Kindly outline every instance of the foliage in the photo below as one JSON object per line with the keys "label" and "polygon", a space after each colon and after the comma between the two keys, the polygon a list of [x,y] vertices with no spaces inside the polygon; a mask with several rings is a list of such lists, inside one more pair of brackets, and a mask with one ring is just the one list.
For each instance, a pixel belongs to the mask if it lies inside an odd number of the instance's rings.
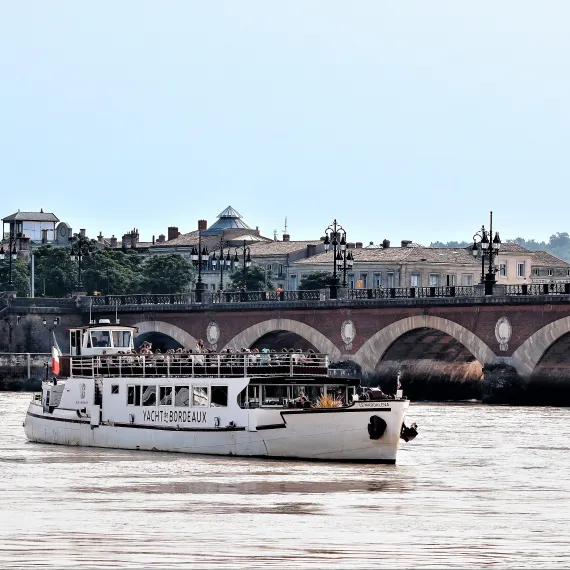
{"label": "foliage", "polygon": [[[13,290],[17,292],[17,296],[25,297],[29,295],[30,285],[30,277],[27,264],[19,258],[12,262],[12,272]],[[6,254],[6,258],[2,261],[0,261],[0,291],[6,291],[10,289],[9,284],[9,261],[8,254]]]}
{"label": "foliage", "polygon": [[122,294],[142,292],[144,277],[143,272],[144,258],[135,252],[110,249],[100,249],[86,257],[82,263],[82,279],[85,290],[90,294],[97,291],[101,294]]}
{"label": "foliage", "polygon": [[[253,265],[246,270],[246,289],[249,291],[260,291],[271,290],[275,287],[272,281],[273,275],[271,270],[267,270],[259,264],[251,264]],[[244,284],[244,272],[243,267],[237,268],[230,276],[230,280],[231,282],[228,289],[234,291],[241,290]]]}
{"label": "foliage", "polygon": [[[566,232],[558,232],[550,236],[548,243],[544,241],[539,242],[534,239],[527,240],[521,237],[505,240],[508,242],[515,242],[532,251],[541,250],[548,252],[567,261],[570,261],[570,235]],[[441,242],[437,241],[430,244],[430,247],[466,247],[472,244],[467,242],[458,242],[454,241],[446,242]]]}
{"label": "foliage", "polygon": [[142,278],[142,287],[145,292],[154,293],[178,293],[188,290],[193,274],[191,264],[179,254],[169,254],[152,256],[146,260],[143,266]]}
{"label": "foliage", "polygon": [[324,289],[330,286],[335,284],[334,281],[333,274],[329,272],[323,271],[315,271],[308,274],[300,280],[299,287],[300,290],[313,290]]}
{"label": "foliage", "polygon": [[70,247],[54,247],[50,245],[45,245],[33,250],[35,261],[35,276],[34,283],[36,296],[55,297],[63,297],[68,295],[73,291],[77,278],[76,265],[70,260]]}

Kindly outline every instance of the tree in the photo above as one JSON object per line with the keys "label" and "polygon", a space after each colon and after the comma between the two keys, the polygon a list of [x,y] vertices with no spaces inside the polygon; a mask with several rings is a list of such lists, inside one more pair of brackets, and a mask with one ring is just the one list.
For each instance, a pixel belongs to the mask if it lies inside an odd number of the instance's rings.
{"label": "tree", "polygon": [[324,289],[330,286],[335,284],[333,274],[329,272],[323,271],[314,271],[311,272],[300,280],[299,287],[300,290],[313,290]]}
{"label": "tree", "polygon": [[85,258],[82,274],[83,283],[89,294],[97,290],[102,294],[123,294],[143,292],[144,272],[144,258],[139,254],[133,251],[124,252],[120,250],[110,249],[99,249]]}
{"label": "tree", "polygon": [[[267,270],[259,264],[251,264],[253,265],[246,270],[246,289],[249,291],[264,291],[273,289],[274,285],[272,281],[273,277],[271,270]],[[244,286],[244,271],[242,267],[235,270],[230,276],[231,283],[229,289],[234,291],[239,290]]]}
{"label": "tree", "polygon": [[145,261],[142,267],[142,289],[146,292],[171,294],[184,292],[188,290],[193,276],[193,272],[190,263],[178,254],[170,254],[166,255],[158,255],[152,256]]}
{"label": "tree", "polygon": [[[18,258],[18,259],[12,261],[12,274],[13,290],[17,292],[17,296],[24,297],[29,296],[30,292],[30,279],[28,267],[25,262]],[[0,290],[8,291],[9,287],[9,263],[8,255],[6,255],[6,259],[0,262]]]}
{"label": "tree", "polygon": [[72,292],[77,279],[77,271],[74,264],[70,258],[70,247],[56,247],[49,245],[45,245],[33,250],[33,254],[35,259],[35,295],[39,296],[54,297],[64,297],[68,295]]}

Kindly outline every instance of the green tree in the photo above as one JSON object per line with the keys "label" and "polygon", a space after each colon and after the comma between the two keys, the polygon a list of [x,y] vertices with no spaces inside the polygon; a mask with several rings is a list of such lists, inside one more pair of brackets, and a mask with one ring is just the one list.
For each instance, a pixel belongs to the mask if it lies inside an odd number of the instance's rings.
{"label": "green tree", "polygon": [[113,294],[123,294],[143,292],[144,272],[143,274],[144,258],[132,250],[126,251],[111,249],[100,249],[86,257],[83,264],[82,279],[85,288],[89,294],[97,291],[104,295]]}
{"label": "green tree", "polygon": [[45,245],[33,250],[35,261],[35,296],[58,297],[65,297],[71,293],[77,280],[77,274],[76,263],[72,262],[70,258],[70,247],[56,247],[49,245]]}
{"label": "green tree", "polygon": [[[17,296],[24,297],[29,296],[30,292],[30,277],[28,267],[25,262],[18,258],[18,259],[12,261],[12,274],[13,290],[17,292]],[[9,283],[9,263],[8,254],[3,261],[0,261],[0,290],[6,291],[10,288]]]}
{"label": "green tree", "polygon": [[191,265],[180,254],[169,254],[167,255],[158,255],[152,256],[145,261],[142,267],[142,278],[141,285],[143,291],[151,293],[179,293],[187,291],[193,278],[193,273]]}
{"label": "green tree", "polygon": [[334,285],[334,281],[333,274],[329,272],[323,271],[313,271],[308,274],[301,279],[299,285],[299,290],[313,290],[324,289],[331,285]]}
{"label": "green tree", "polygon": [[[271,270],[267,270],[258,264],[252,264],[246,271],[246,290],[251,291],[262,291],[271,290],[275,287],[272,281],[273,275]],[[242,267],[235,270],[230,276],[231,283],[228,289],[236,291],[239,290],[244,286],[244,271]]]}

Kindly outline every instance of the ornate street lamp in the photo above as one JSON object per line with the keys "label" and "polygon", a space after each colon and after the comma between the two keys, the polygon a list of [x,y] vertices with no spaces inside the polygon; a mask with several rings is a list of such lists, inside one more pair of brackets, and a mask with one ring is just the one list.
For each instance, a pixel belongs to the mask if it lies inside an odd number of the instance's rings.
{"label": "ornate street lamp", "polygon": [[198,268],[198,277],[196,285],[196,302],[201,303],[202,301],[202,294],[206,287],[202,280],[202,273],[204,258],[207,260],[208,258],[208,251],[205,245],[203,248],[202,245],[201,234],[199,234],[199,238],[198,249],[194,245],[191,251],[191,259],[194,266]]}
{"label": "ornate street lamp", "polygon": [[337,270],[343,274],[342,288],[347,288],[347,270],[352,268],[354,260],[351,250],[347,250],[346,232],[342,226],[335,219],[331,225],[325,231],[325,235],[324,244],[325,252],[329,251],[331,244],[333,248],[333,283],[330,287],[330,299],[336,299],[338,295],[339,280],[337,276]]}
{"label": "ornate street lamp", "polygon": [[82,259],[88,256],[94,240],[91,240],[82,234],[76,234],[70,238],[71,244],[70,258],[72,262],[78,260],[78,277],[76,286],[78,291],[81,291],[83,287],[82,280],[82,271],[81,267]]}
{"label": "ornate street lamp", "polygon": [[[9,278],[8,287],[10,291],[14,288],[12,277],[12,262],[17,260],[17,255],[17,248],[16,250],[17,239],[11,230],[7,242],[7,247],[9,262]],[[6,255],[3,243],[0,247],[0,260],[3,261]]]}
{"label": "ornate street lamp", "polygon": [[[485,285],[485,295],[493,295],[493,288],[496,283],[496,274],[498,269],[495,265],[495,259],[499,254],[501,242],[498,231],[492,239],[493,231],[492,225],[493,221],[493,214],[491,210],[490,215],[490,228],[488,234],[483,225],[480,231],[473,236],[473,241],[472,252],[475,258],[480,250],[482,263],[481,283]],[[488,271],[485,275],[485,262],[488,258]]]}
{"label": "ornate street lamp", "polygon": [[223,253],[224,242],[223,236],[220,237],[220,248],[219,261],[214,250],[211,259],[213,269],[216,270],[218,262],[220,267],[220,283],[219,288],[220,294],[223,290],[223,275],[224,269],[228,271],[231,267],[231,260],[229,248],[226,256],[224,260],[224,251]]}
{"label": "ornate street lamp", "polygon": [[[247,270],[251,265],[250,249],[249,246],[246,246],[246,239],[243,242],[243,291],[247,290]],[[247,251],[247,257],[245,256]]]}

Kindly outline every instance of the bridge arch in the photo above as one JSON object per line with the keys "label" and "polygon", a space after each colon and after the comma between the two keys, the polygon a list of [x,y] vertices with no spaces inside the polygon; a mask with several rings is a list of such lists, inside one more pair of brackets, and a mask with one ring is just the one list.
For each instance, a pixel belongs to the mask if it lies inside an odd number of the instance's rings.
{"label": "bridge arch", "polygon": [[326,336],[314,328],[304,323],[290,319],[271,319],[251,326],[241,332],[228,342],[224,348],[237,349],[244,347],[249,347],[266,334],[280,330],[292,332],[302,337],[314,346],[319,353],[328,354],[332,361],[337,361],[341,359],[341,351]]}
{"label": "bridge arch", "polygon": [[138,334],[141,335],[147,333],[160,333],[169,337],[170,337],[180,344],[183,348],[194,349],[197,343],[197,340],[187,332],[175,325],[161,321],[151,320],[149,321],[142,321],[133,325],[138,328]]}
{"label": "bridge arch", "polygon": [[540,329],[528,338],[512,355],[511,360],[514,367],[521,377],[528,378],[532,373],[549,347],[561,337],[570,332],[570,317],[565,317],[548,324]]}
{"label": "bridge arch", "polygon": [[388,349],[399,337],[412,330],[422,328],[429,328],[441,331],[453,337],[469,350],[482,366],[498,361],[497,357],[489,347],[473,333],[461,325],[453,321],[431,315],[420,315],[403,319],[393,323],[379,331],[363,344],[354,357],[355,362],[361,365],[362,370],[370,373],[374,372],[376,366]]}

